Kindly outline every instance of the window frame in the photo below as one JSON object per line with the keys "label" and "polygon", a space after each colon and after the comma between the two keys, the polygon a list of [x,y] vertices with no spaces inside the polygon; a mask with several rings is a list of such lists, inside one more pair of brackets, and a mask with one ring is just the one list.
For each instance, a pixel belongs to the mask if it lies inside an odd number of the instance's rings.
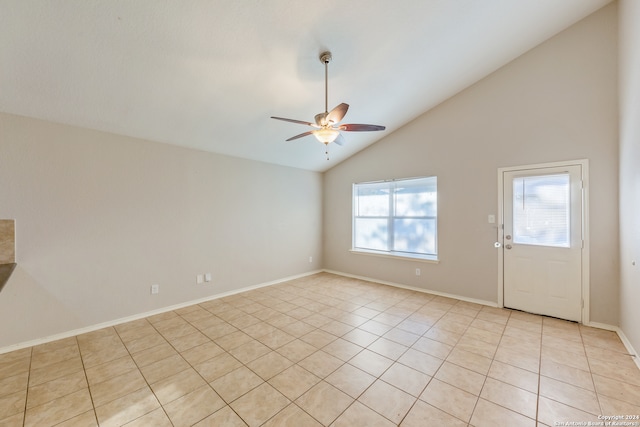
{"label": "window frame", "polygon": [[[437,175],[407,178],[353,183],[351,196],[352,200],[352,239],[350,252],[357,254],[370,255],[393,258],[405,258],[418,261],[438,263],[438,202]],[[395,229],[395,221],[404,219],[421,220],[434,221],[434,227],[433,235],[434,243],[434,249],[433,253],[392,250],[388,249],[394,247]],[[424,186],[433,186],[435,189],[436,200],[435,207],[435,215],[396,215],[396,188],[403,183],[410,181],[419,181],[425,179]],[[377,184],[388,184],[389,194],[389,209],[386,215],[377,216],[373,215],[357,215],[358,210],[357,203],[358,199],[357,192],[360,187],[366,185],[374,185]],[[361,247],[356,246],[356,219],[386,219],[387,222],[387,250],[374,249]]]}

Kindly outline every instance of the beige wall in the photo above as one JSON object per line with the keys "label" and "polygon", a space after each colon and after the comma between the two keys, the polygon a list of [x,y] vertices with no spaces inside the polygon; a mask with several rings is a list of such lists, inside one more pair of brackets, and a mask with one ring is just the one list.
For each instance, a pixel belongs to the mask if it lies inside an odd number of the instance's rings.
{"label": "beige wall", "polygon": [[621,0],[620,5],[620,93],[620,228],[621,250],[620,327],[636,350],[640,352],[640,3],[636,0]]}
{"label": "beige wall", "polygon": [[[497,168],[584,158],[590,159],[591,305],[591,320],[614,325],[618,323],[618,249],[617,176],[618,166],[617,133],[617,7],[613,3],[539,46],[370,147],[325,173],[324,184],[324,264],[326,269],[487,301],[497,302],[498,274],[497,252],[493,246],[497,232],[487,221],[488,214],[497,214]],[[351,186],[353,182],[437,174],[439,197],[439,265],[353,254],[348,252],[351,246]],[[417,267],[422,269],[421,277],[414,274]]]}
{"label": "beige wall", "polygon": [[[309,272],[321,268],[321,230],[322,176],[318,173],[244,160],[0,113],[0,218],[15,218],[17,269],[0,295],[0,348],[217,294]],[[195,285],[196,274],[213,273],[213,283]],[[150,296],[150,285],[160,284],[160,294]]]}

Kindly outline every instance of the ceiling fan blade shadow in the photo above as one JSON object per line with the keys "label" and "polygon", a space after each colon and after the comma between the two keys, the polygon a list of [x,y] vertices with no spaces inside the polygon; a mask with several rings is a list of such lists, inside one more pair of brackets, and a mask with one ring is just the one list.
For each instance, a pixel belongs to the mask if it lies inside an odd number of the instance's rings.
{"label": "ceiling fan blade shadow", "polygon": [[340,133],[334,141],[334,143],[340,146],[342,146],[344,144],[345,140],[341,133]]}
{"label": "ceiling fan blade shadow", "polygon": [[386,129],[386,127],[380,125],[360,124],[343,124],[338,127],[339,130],[348,131],[381,131]]}
{"label": "ceiling fan blade shadow", "polygon": [[304,137],[312,134],[312,131],[308,131],[303,133],[302,133],[292,137],[289,138],[285,141],[290,141]]}
{"label": "ceiling fan blade shadow", "polygon": [[329,112],[326,119],[327,123],[331,124],[335,124],[341,121],[348,111],[349,105],[345,103],[341,103]]}
{"label": "ceiling fan blade shadow", "polygon": [[289,122],[294,123],[311,126],[313,127],[317,127],[319,126],[315,124],[307,121],[303,121],[299,120],[285,118],[272,116],[270,117],[273,119]]}

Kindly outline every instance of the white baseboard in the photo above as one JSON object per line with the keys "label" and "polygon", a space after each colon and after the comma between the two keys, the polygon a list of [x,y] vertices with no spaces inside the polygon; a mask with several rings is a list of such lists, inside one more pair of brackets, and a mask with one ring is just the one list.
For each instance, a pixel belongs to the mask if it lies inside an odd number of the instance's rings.
{"label": "white baseboard", "polygon": [[158,309],[121,318],[106,322],[64,332],[12,345],[6,347],[0,348],[0,354],[2,354],[50,342],[95,331],[101,329],[144,318],[193,305],[225,297],[248,291],[270,286],[323,272],[323,270],[315,270],[310,272],[249,286],[238,289],[193,300]]}
{"label": "white baseboard", "polygon": [[639,370],[640,368],[640,356],[636,350],[633,347],[631,343],[626,336],[622,330],[618,327],[616,327],[616,332],[620,338],[625,347],[631,356]]}
{"label": "white baseboard", "polygon": [[611,325],[597,322],[587,322],[583,325],[587,326],[610,331],[617,332],[619,331],[619,327]]}
{"label": "white baseboard", "polygon": [[584,325],[588,326],[609,331],[616,332],[635,364],[640,370],[640,356],[626,336],[620,327],[612,325],[596,322],[589,322]]}
{"label": "white baseboard", "polygon": [[454,294],[445,293],[437,291],[420,288],[397,283],[384,281],[368,277],[356,275],[325,269],[324,272],[357,279],[386,285],[419,292],[431,294],[477,304],[493,307],[498,307],[496,302],[489,301],[471,298],[466,297]]}
{"label": "white baseboard", "polygon": [[631,342],[620,328],[616,328],[616,332],[620,338],[620,340],[631,356],[636,365],[640,370],[640,356],[636,350],[635,350],[631,344]]}

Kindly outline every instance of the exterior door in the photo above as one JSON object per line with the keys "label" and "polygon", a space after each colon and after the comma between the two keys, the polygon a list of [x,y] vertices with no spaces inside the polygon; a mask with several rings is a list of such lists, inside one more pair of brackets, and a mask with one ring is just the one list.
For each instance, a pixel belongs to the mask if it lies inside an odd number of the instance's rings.
{"label": "exterior door", "polygon": [[582,165],[577,164],[565,166],[503,171],[503,269],[504,307],[576,321],[582,321],[582,291],[583,203],[582,178]]}

